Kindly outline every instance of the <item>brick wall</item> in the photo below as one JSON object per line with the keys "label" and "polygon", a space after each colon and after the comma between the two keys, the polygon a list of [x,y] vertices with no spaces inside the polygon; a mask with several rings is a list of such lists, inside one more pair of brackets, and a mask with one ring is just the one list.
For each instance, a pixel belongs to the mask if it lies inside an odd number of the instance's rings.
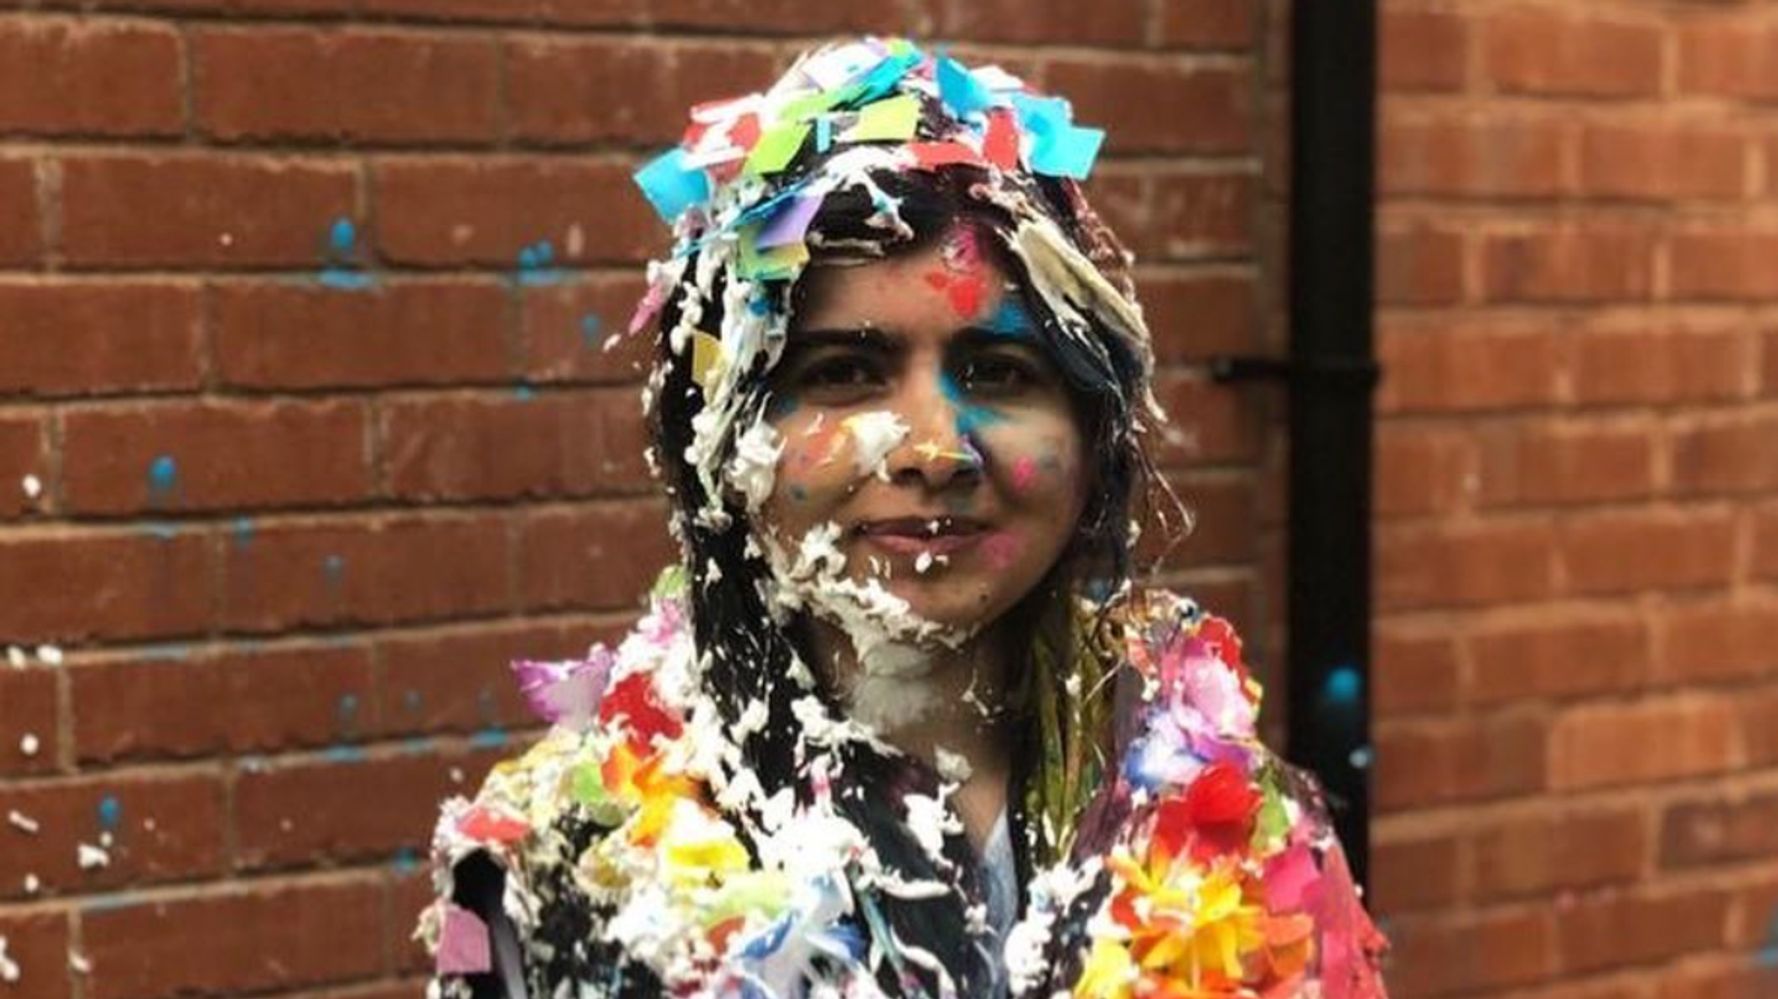
{"label": "brick wall", "polygon": [[1080,117],[1114,131],[1095,185],[1101,206],[1135,246],[1164,361],[1161,391],[1179,422],[1164,457],[1205,525],[1175,560],[1174,580],[1266,635],[1261,529],[1276,516],[1265,401],[1206,386],[1199,362],[1275,335],[1276,171],[1263,170],[1277,97],[1264,17],[1242,0],[1105,0],[1084,19],[1076,3],[895,0],[870,4],[708,0],[17,0],[0,4],[0,638],[21,664],[0,663],[0,809],[22,817],[0,827],[0,932],[23,973],[0,997],[122,999],[246,993],[356,999],[413,996],[421,963],[406,937],[427,886],[418,871],[437,799],[467,787],[530,732],[504,672],[508,657],[569,655],[622,627],[668,547],[640,453],[635,353],[598,350],[640,292],[639,263],[666,238],[626,176],[639,159],[675,138],[687,103],[761,85],[792,53],[821,34],[875,28],[949,39],[1074,96]]}
{"label": "brick wall", "polygon": [[1645,999],[1773,995],[1778,984],[1778,530],[1778,168],[1778,8],[1747,2],[1383,2],[1378,345],[1387,371],[1377,428],[1375,897],[1399,946],[1393,984],[1401,997],[1454,994]]}

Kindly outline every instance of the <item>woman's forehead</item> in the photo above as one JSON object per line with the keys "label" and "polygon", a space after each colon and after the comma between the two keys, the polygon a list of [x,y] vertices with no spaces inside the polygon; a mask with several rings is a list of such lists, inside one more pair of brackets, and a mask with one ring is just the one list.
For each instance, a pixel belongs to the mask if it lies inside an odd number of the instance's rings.
{"label": "woman's forehead", "polygon": [[791,318],[791,331],[834,325],[892,327],[912,324],[970,326],[996,314],[1003,299],[1020,297],[1008,271],[990,254],[981,252],[978,239],[968,229],[958,229],[920,247],[877,260],[859,263],[814,265],[802,274],[798,306]]}

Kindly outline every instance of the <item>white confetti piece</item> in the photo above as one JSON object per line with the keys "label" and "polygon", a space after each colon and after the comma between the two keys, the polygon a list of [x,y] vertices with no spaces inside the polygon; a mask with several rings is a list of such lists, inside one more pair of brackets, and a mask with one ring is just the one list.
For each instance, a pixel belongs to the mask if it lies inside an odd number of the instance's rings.
{"label": "white confetti piece", "polygon": [[40,825],[36,820],[15,809],[7,812],[7,820],[10,825],[23,832],[34,835],[40,831]]}
{"label": "white confetti piece", "polygon": [[84,955],[74,950],[70,949],[68,953],[69,968],[79,974],[85,975],[91,973],[92,969],[91,961]]}
{"label": "white confetti piece", "polygon": [[34,873],[26,873],[22,880],[22,885],[24,892],[28,895],[35,895],[41,890],[41,881]]}
{"label": "white confetti piece", "polygon": [[109,866],[110,858],[108,852],[97,846],[83,842],[77,844],[77,864],[83,870],[92,870]]}
{"label": "white confetti piece", "polygon": [[37,646],[36,653],[37,658],[46,665],[55,666],[60,665],[64,658],[63,652],[58,646],[46,644]]}
{"label": "white confetti piece", "polygon": [[23,477],[21,485],[24,493],[30,499],[36,499],[42,494],[42,481],[35,475],[28,474]]}
{"label": "white confetti piece", "polygon": [[9,984],[19,982],[21,975],[21,970],[18,964],[7,955],[7,938],[0,934],[0,982],[4,982]]}
{"label": "white confetti piece", "polygon": [[21,669],[25,667],[28,663],[26,652],[22,648],[15,646],[8,646],[6,650],[7,660],[12,667]]}
{"label": "white confetti piece", "polygon": [[34,733],[26,733],[21,736],[19,744],[20,752],[27,757],[35,757],[40,750],[40,740]]}

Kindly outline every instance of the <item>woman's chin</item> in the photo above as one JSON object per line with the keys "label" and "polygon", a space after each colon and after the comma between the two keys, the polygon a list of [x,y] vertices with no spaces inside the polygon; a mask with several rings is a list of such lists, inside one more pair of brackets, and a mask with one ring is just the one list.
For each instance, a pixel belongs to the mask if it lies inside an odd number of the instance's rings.
{"label": "woman's chin", "polygon": [[998,600],[993,588],[984,581],[932,576],[898,577],[885,583],[887,591],[907,602],[911,614],[919,619],[940,626],[951,633],[972,634],[991,624],[1017,600]]}

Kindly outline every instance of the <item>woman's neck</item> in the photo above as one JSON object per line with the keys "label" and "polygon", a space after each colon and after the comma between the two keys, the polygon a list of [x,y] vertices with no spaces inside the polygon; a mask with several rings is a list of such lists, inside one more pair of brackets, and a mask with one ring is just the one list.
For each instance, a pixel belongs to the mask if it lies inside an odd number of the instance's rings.
{"label": "woman's neck", "polygon": [[1006,656],[1001,641],[989,633],[953,649],[942,645],[898,650],[899,667],[890,673],[861,669],[851,643],[839,629],[819,622],[811,628],[811,649],[846,701],[853,717],[872,725],[887,743],[935,767],[946,781],[960,785],[950,799],[972,843],[980,850],[1005,806],[1010,759],[1005,707]]}

